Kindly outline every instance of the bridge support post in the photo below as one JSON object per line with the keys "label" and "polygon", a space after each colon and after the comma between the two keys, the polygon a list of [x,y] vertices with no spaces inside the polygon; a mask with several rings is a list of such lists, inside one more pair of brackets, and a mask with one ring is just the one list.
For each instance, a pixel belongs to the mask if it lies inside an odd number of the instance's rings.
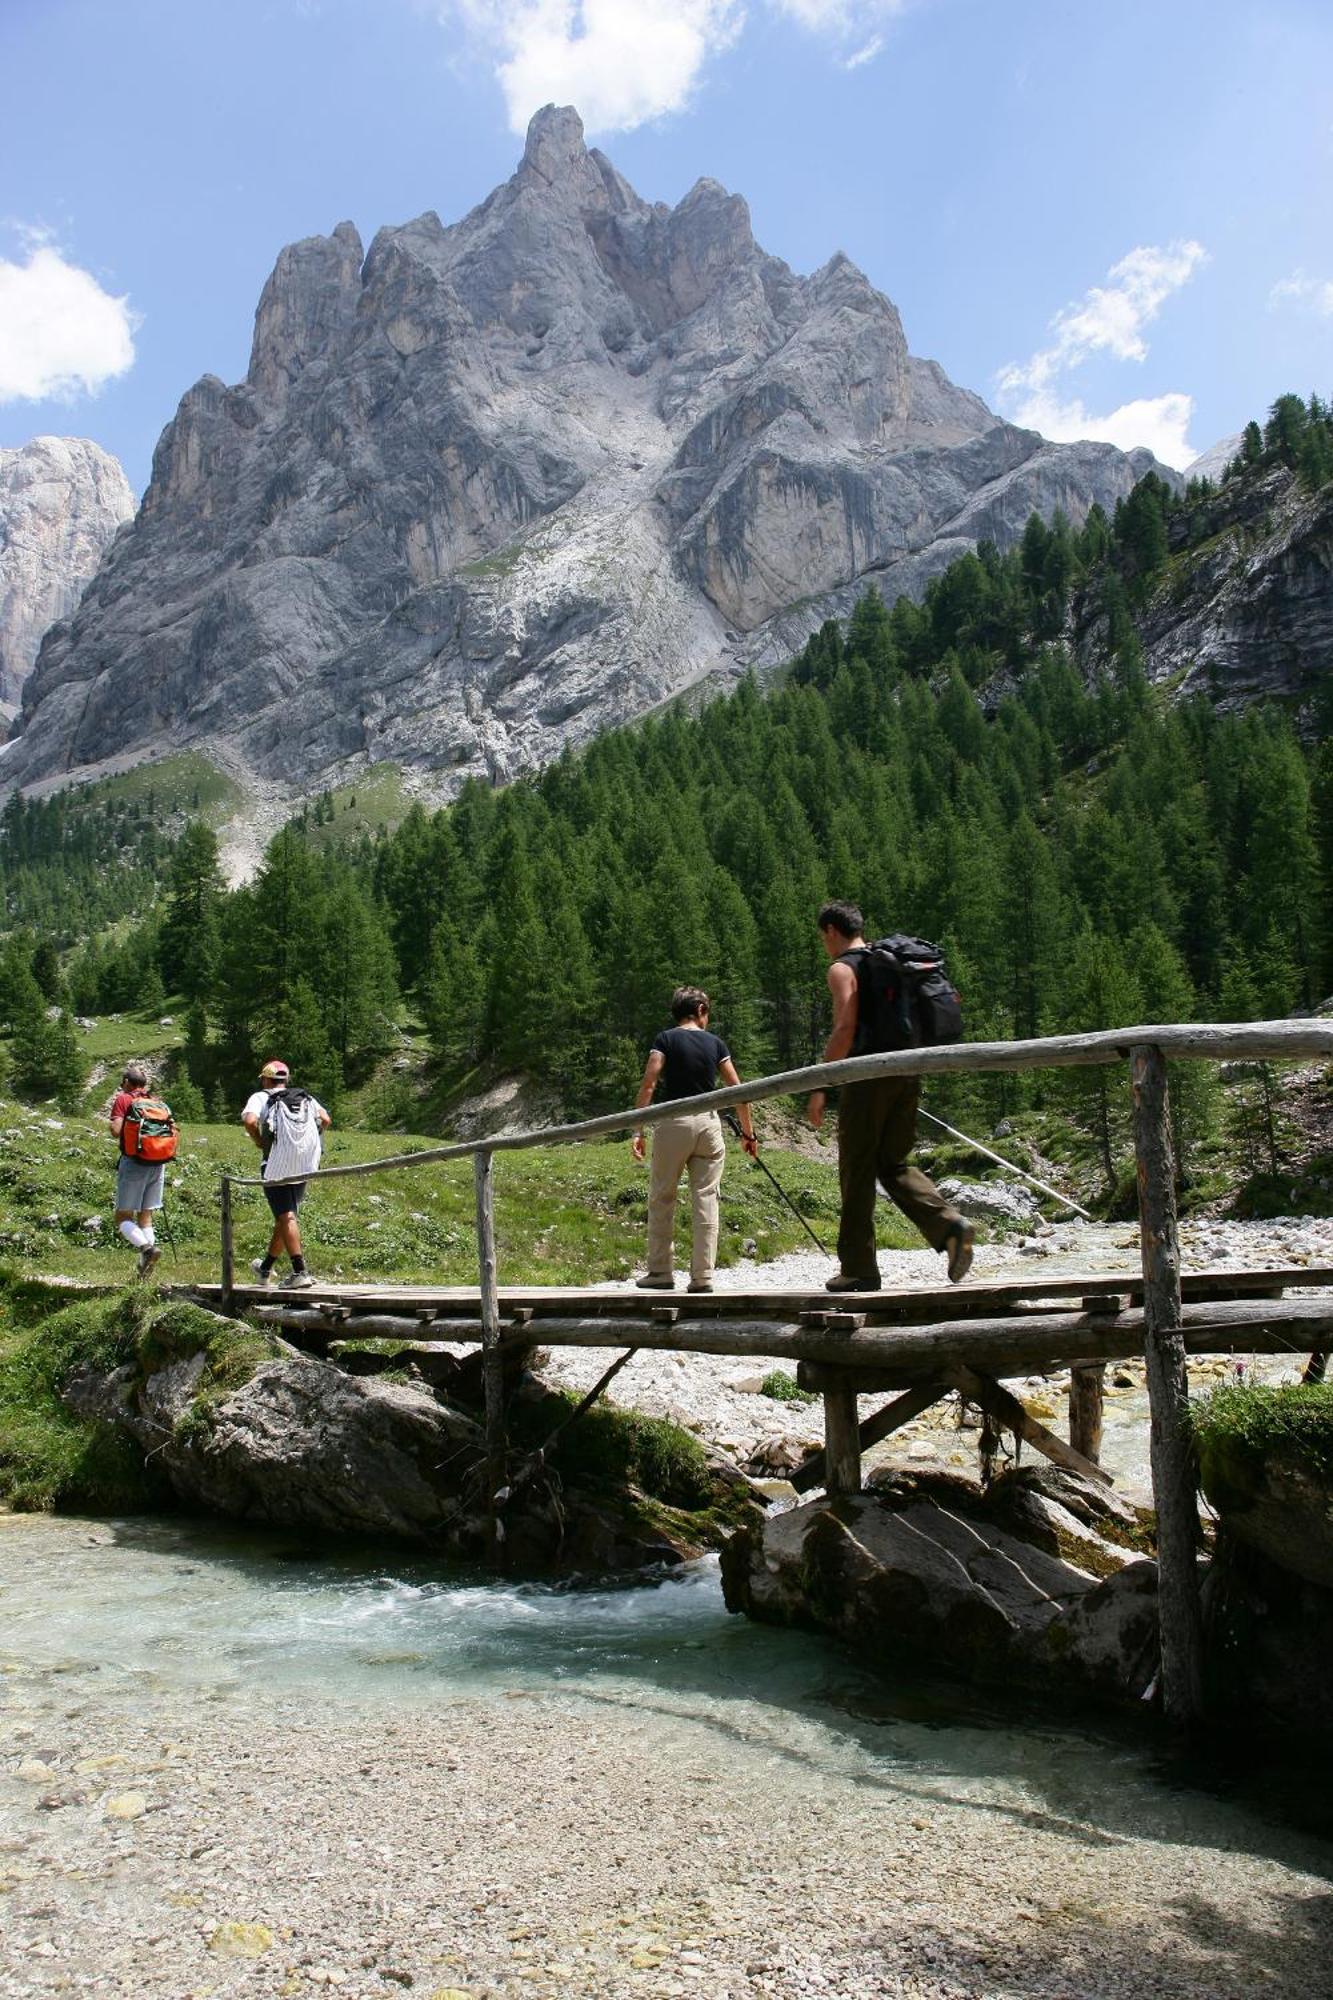
{"label": "bridge support post", "polygon": [[858,1419],[858,1402],[854,1376],[846,1371],[837,1371],[838,1379],[833,1380],[834,1370],[828,1370],[829,1380],[823,1390],[825,1436],[825,1491],[830,1497],[859,1492],[861,1485],[861,1449]]}
{"label": "bridge support post", "polygon": [[1202,1709],[1202,1629],[1197,1554],[1199,1534],[1193,1458],[1188,1432],[1188,1376],[1183,1331],[1174,1165],[1165,1061],[1160,1047],[1136,1044],[1130,1051],[1144,1293],[1145,1353],[1150,1412],[1151,1471],[1158,1528],[1159,1613],[1163,1706],[1168,1719],[1185,1725],[1195,1721]]}
{"label": "bridge support post", "polygon": [[231,1177],[224,1175],[221,1182],[220,1200],[221,1212],[221,1262],[220,1303],[225,1312],[230,1312],[234,1287],[234,1239]]}
{"label": "bridge support post", "polygon": [[494,1511],[495,1497],[505,1480],[506,1436],[504,1410],[503,1360],[500,1350],[500,1324],[493,1196],[493,1154],[487,1149],[474,1153],[477,1234],[479,1261],[479,1296],[487,1455],[487,1490],[489,1507]]}
{"label": "bridge support post", "polygon": [[1095,1465],[1099,1465],[1103,1426],[1105,1363],[1074,1363],[1070,1370],[1069,1439],[1071,1446]]}

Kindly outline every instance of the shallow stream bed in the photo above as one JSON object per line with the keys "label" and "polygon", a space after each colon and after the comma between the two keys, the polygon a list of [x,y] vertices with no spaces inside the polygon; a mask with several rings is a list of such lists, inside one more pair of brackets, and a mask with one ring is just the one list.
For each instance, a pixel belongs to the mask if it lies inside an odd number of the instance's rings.
{"label": "shallow stream bed", "polygon": [[1326,1994],[1333,1947],[1332,1849],[1282,1812],[1282,1794],[1200,1788],[1137,1732],[1081,1729],[928,1690],[885,1687],[833,1646],[727,1617],[711,1562],[645,1587],[561,1590],[468,1578],[396,1554],[318,1551],[292,1535],[243,1534],[179,1521],[90,1522],[0,1515],[0,1993],[145,1995],[573,1995],[844,1996]]}

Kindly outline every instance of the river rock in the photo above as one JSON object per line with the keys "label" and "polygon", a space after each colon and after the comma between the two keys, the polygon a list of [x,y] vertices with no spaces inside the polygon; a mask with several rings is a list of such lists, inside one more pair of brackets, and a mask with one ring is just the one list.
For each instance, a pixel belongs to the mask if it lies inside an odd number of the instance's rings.
{"label": "river rock", "polygon": [[1108,1515],[1072,1474],[1049,1482],[1043,1469],[1029,1468],[983,1493],[943,1472],[901,1474],[872,1492],[811,1503],[737,1534],[722,1553],[727,1606],[764,1622],[830,1631],[853,1643],[859,1654],[890,1670],[934,1668],[981,1683],[1126,1699],[1142,1694],[1156,1666],[1156,1565],[1123,1544],[1130,1528],[1121,1514]]}
{"label": "river rock", "polygon": [[939,1182],[940,1191],[965,1215],[982,1219],[997,1219],[1030,1223],[1038,1211],[1038,1197],[1022,1183],[1005,1181],[969,1182],[953,1177]]}
{"label": "river rock", "polygon": [[1223,1520],[1228,1535],[1267,1558],[1277,1568],[1328,1591],[1333,1591],[1333,1484],[1295,1456],[1276,1449],[1261,1460],[1253,1452],[1230,1453],[1205,1441],[1200,1460],[1204,1494]]}

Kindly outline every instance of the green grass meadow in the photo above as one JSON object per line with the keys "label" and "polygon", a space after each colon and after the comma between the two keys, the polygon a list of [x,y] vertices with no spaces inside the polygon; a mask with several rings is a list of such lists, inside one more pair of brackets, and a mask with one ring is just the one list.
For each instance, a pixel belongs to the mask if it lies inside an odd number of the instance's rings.
{"label": "green grass meadow", "polygon": [[[499,1153],[494,1164],[500,1283],[577,1284],[627,1278],[644,1263],[648,1170],[633,1162],[627,1140]],[[115,1235],[112,1219],[116,1147],[101,1118],[0,1101],[0,1258],[23,1273],[119,1284],[131,1275],[133,1254]],[[477,1283],[473,1170],[466,1159],[312,1185],[300,1214],[311,1270],[332,1280]],[[166,1211],[177,1254],[167,1246],[158,1275],[171,1282],[216,1279],[219,1266],[219,1186],[223,1172],[255,1174],[259,1155],[237,1125],[189,1124],[167,1176]],[[731,1146],[721,1193],[720,1264],[734,1263],[748,1241],[762,1260],[811,1243],[763,1174]],[[765,1161],[827,1244],[837,1234],[838,1192],[835,1164],[773,1149]],[[326,1166],[358,1163],[440,1144],[439,1140],[333,1130],[326,1145]],[[266,1246],[270,1217],[260,1189],[235,1191],[237,1258],[242,1267]],[[895,1214],[880,1216],[886,1242],[908,1244],[916,1240]],[[681,1262],[688,1258],[689,1202],[684,1184],[677,1211]]]}

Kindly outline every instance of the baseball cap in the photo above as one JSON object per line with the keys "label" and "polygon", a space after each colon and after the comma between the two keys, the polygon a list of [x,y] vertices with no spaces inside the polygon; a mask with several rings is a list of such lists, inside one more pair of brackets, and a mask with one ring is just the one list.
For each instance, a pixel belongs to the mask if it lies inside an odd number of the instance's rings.
{"label": "baseball cap", "polygon": [[269,1061],[261,1068],[260,1081],[269,1081],[286,1080],[289,1075],[289,1068],[283,1061]]}

